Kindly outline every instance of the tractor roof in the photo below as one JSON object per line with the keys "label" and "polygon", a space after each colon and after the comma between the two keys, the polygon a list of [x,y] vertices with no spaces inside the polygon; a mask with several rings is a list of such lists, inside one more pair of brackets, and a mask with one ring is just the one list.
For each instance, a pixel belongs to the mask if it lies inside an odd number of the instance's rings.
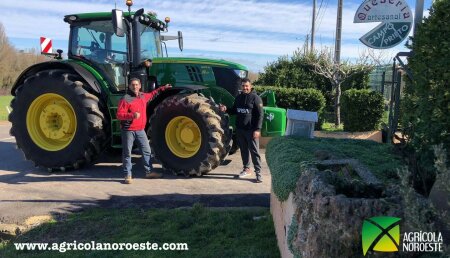
{"label": "tractor roof", "polygon": [[[83,13],[66,15],[64,18],[64,21],[69,23],[83,21],[105,20],[111,20],[112,18],[112,12],[96,12],[94,13]],[[156,18],[156,14],[151,12],[143,14],[153,20],[156,20],[164,24],[166,24],[164,22]],[[130,17],[130,16],[135,14],[135,12],[123,12],[123,16],[126,17]]]}

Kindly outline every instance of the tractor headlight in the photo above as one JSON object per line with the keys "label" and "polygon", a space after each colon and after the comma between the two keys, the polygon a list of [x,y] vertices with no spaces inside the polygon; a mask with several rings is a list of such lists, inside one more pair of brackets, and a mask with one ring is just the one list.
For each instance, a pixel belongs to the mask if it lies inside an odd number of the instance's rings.
{"label": "tractor headlight", "polygon": [[234,70],[235,74],[242,79],[246,78],[247,76],[247,71],[245,70]]}

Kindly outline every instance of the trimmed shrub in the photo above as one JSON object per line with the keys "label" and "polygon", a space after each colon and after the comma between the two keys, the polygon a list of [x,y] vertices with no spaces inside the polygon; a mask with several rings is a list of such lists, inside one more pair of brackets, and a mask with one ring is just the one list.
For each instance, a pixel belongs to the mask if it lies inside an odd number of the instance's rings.
{"label": "trimmed shrub", "polygon": [[369,86],[369,82],[371,70],[366,70],[366,69],[362,71],[356,71],[350,74],[348,78],[344,81],[342,82],[341,87],[341,91],[345,91],[349,89],[367,89],[371,86]]}
{"label": "trimmed shrub", "polygon": [[289,109],[293,109],[311,111],[321,113],[325,106],[325,98],[322,93],[318,90],[314,89],[308,89],[286,88],[277,87],[269,86],[254,86],[255,89],[259,94],[267,90],[271,90],[275,93],[278,107]]}
{"label": "trimmed shrub", "polygon": [[344,125],[344,130],[349,132],[364,131],[377,130],[382,118],[384,109],[384,99],[381,93],[364,89],[362,90],[351,89],[346,91],[342,94],[341,103],[342,120]]}

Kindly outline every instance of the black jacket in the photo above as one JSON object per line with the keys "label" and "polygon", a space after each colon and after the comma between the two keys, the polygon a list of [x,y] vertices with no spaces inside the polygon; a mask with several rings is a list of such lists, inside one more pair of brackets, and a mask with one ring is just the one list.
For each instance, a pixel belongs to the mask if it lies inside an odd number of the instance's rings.
{"label": "black jacket", "polygon": [[262,126],[263,118],[263,103],[261,98],[257,95],[255,90],[248,94],[242,93],[237,96],[234,103],[233,107],[226,112],[232,114],[236,114],[236,129],[250,130],[254,131],[257,130],[261,130]]}

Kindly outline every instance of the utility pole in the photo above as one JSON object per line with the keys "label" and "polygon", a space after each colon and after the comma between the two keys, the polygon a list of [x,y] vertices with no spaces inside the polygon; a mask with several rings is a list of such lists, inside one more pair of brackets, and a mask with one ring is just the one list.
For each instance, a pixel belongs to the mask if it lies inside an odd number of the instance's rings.
{"label": "utility pole", "polygon": [[415,12],[414,21],[414,28],[413,37],[415,36],[418,25],[422,23],[423,15],[424,4],[424,0],[416,0]]}
{"label": "utility pole", "polygon": [[311,37],[311,52],[314,52],[314,44],[315,32],[315,28],[316,12],[316,0],[313,0],[313,7],[312,20]]}
{"label": "utility pole", "polygon": [[341,81],[340,76],[340,64],[341,46],[341,42],[342,20],[342,12],[343,0],[338,0],[337,20],[336,27],[336,40],[335,44],[334,69],[334,74],[335,92],[335,125],[340,125],[340,97],[341,93],[340,82]]}
{"label": "utility pole", "polygon": [[305,48],[306,46],[305,53],[309,53],[309,48],[308,50],[309,43],[308,45],[309,39],[309,34],[306,35],[306,40],[304,44]]}
{"label": "utility pole", "polygon": [[342,10],[343,0],[338,0],[337,20],[336,27],[336,31],[335,48],[335,52],[334,61],[337,66],[339,66],[340,62],[341,46],[341,41],[342,21]]}

